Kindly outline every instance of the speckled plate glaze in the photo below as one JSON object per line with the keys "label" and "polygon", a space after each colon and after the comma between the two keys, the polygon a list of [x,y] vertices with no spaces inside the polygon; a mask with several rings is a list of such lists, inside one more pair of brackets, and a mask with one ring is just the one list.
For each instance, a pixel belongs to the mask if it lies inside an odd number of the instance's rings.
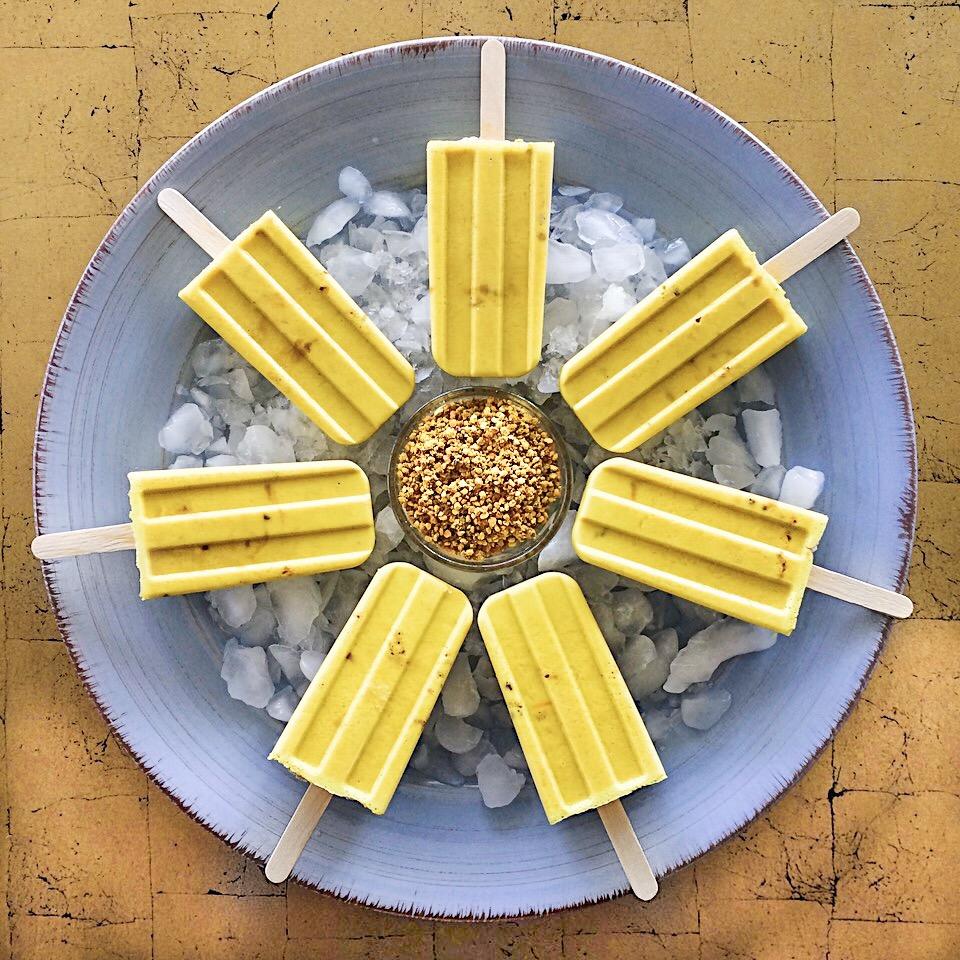
{"label": "speckled plate glaze", "polygon": [[[41,533],[119,522],[127,515],[127,471],[160,465],[156,437],[200,322],[177,298],[177,289],[202,268],[206,257],[156,208],[155,195],[165,185],[180,189],[232,236],[270,206],[302,235],[312,214],[335,197],[338,168],[354,162],[377,184],[425,181],[424,141],[476,132],[479,39],[448,38],[383,47],[323,64],[273,86],[235,108],[181,149],[133,199],[97,250],[67,310],[44,383],[36,447],[36,513]],[[278,730],[265,716],[229,699],[219,675],[219,642],[198,598],[139,602],[133,555],[114,554],[48,564],[45,573],[59,622],[87,685],[114,729],[153,777],[189,812],[238,849],[262,860],[274,845],[303,790],[267,756]],[[587,52],[544,43],[510,40],[508,135],[557,141],[557,178],[615,191],[697,249],[734,224],[764,259],[822,219],[825,208],[785,164],[737,124],[698,98],[640,69]],[[788,282],[789,294],[811,331],[772,361],[780,383],[788,461],[824,469],[829,483],[819,506],[832,517],[817,558],[824,565],[894,589],[904,583],[916,511],[914,432],[902,366],[882,308],[857,257],[843,245]],[[610,897],[625,890],[625,880],[597,818],[588,814],[550,828],[531,789],[506,810],[486,810],[473,789],[402,784],[386,816],[374,817],[352,802],[335,800],[297,867],[298,879],[339,896],[412,914],[482,918],[546,911]],[[793,781],[830,737],[856,697],[877,655],[888,623],[876,615],[828,598],[808,595],[794,636],[739,663],[725,677],[734,705],[713,730],[675,740],[663,755],[670,779],[625,801],[654,869],[661,874],[688,862],[749,821]]]}

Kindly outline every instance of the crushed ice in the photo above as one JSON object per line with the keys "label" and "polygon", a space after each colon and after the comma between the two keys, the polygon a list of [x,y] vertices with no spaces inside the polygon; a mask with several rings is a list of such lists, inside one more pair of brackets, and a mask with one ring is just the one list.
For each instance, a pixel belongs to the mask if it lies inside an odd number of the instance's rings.
{"label": "crushed ice", "polygon": [[[191,352],[185,386],[178,387],[177,405],[158,437],[172,468],[349,457],[369,474],[376,516],[376,547],[362,568],[208,593],[211,612],[226,636],[221,673],[230,695],[284,724],[292,713],[374,573],[384,563],[397,560],[424,563],[406,544],[387,497],[386,475],[393,441],[410,412],[441,392],[461,384],[438,371],[430,354],[425,197],[423,190],[376,190],[360,170],[345,166],[337,179],[343,196],[324,208],[309,227],[305,242],[415,367],[416,389],[406,408],[363,446],[343,449],[329,439],[220,339],[203,340]],[[680,727],[706,731],[730,708],[731,694],[718,684],[732,658],[773,646],[775,635],[580,563],[572,550],[572,510],[554,540],[528,566],[492,581],[425,563],[428,569],[467,591],[476,606],[490,595],[544,570],[566,570],[580,582],[654,740],[662,744]],[[627,214],[621,196],[562,184],[553,195],[548,255],[543,364],[514,385],[553,417],[566,437],[575,468],[574,503],[578,502],[589,470],[610,456],[591,440],[557,392],[561,364],[691,258],[684,240],[657,235],[655,220]],[[773,381],[760,367],[629,455],[633,459],[812,508],[824,487],[820,471],[782,464],[782,430]],[[487,807],[510,804],[527,781],[527,767],[491,665],[474,624],[411,761],[411,775],[455,786],[474,781]]]}

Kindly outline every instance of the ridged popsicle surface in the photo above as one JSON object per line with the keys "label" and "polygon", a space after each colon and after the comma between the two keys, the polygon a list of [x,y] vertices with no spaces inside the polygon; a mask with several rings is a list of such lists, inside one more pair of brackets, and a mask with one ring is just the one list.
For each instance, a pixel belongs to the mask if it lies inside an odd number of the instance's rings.
{"label": "ridged popsicle surface", "polygon": [[328,272],[271,210],[244,231],[180,293],[181,299],[336,442],[356,445],[369,437],[411,396],[415,377],[411,366]]}
{"label": "ridged popsicle surface", "polygon": [[369,482],[360,467],[349,461],[320,462],[132,472],[129,476],[131,509],[141,581],[141,596],[145,599],[209,590],[352,567],[363,563],[372,551],[375,537]]}
{"label": "ridged popsicle surface", "polygon": [[742,491],[617,457],[598,466],[589,477],[573,528],[573,547],[582,560],[742,620],[788,635],[794,628],[816,549],[827,522],[827,516]]}
{"label": "ridged popsicle surface", "polygon": [[567,362],[561,370],[560,391],[600,447],[616,452],[627,452],[636,448],[803,334],[807,328],[780,287],[758,262],[735,229],[724,234]]}
{"label": "ridged popsicle surface", "polygon": [[538,362],[541,351],[554,144],[466,139],[458,141],[431,141],[427,148],[429,257],[432,349],[439,366],[453,376],[516,377],[530,371]]}
{"label": "ridged popsicle surface", "polygon": [[437,578],[406,563],[392,563],[377,572],[310,685],[270,755],[300,777],[339,796],[353,798],[378,815],[386,810],[474,617],[467,596]]}
{"label": "ridged popsicle surface", "polygon": [[635,704],[579,586],[565,574],[547,573],[490,597],[482,607],[477,621],[549,822],[554,823],[569,816],[601,806],[643,787],[663,780],[666,775]]}

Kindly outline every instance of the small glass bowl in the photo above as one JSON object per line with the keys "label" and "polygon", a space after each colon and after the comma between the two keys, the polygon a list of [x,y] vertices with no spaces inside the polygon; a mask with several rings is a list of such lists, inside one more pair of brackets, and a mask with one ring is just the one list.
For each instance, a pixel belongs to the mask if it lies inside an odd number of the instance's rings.
{"label": "small glass bowl", "polygon": [[[501,388],[485,386],[470,386],[446,392],[427,402],[413,414],[397,438],[391,454],[388,478],[388,491],[391,504],[400,526],[409,542],[429,558],[458,570],[480,574],[502,572],[535,557],[557,533],[569,509],[572,485],[572,469],[565,441],[553,421],[537,406],[518,394]],[[399,499],[396,476],[399,457],[414,430],[429,416],[448,404],[470,399],[475,397],[492,397],[512,402],[530,414],[544,431],[550,435],[557,451],[560,471],[560,494],[550,507],[547,520],[530,539],[506,551],[475,561],[445,551],[425,538],[409,521]]]}

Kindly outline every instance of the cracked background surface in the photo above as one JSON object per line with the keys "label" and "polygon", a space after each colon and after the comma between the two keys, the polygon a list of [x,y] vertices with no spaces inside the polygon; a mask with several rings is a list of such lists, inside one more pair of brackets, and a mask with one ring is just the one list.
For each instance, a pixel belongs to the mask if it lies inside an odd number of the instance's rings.
{"label": "cracked background surface", "polygon": [[[676,960],[854,960],[877,958],[952,960],[960,956],[960,603],[956,501],[960,476],[960,288],[955,261],[960,238],[960,4],[952,2],[877,3],[825,0],[235,0],[0,0],[0,468],[3,714],[0,729],[0,877],[7,907],[0,909],[0,958],[331,958],[383,960],[586,957]],[[282,889],[188,818],[151,784],[108,732],[66,658],[29,545],[33,530],[28,472],[40,380],[59,317],[90,253],[133,192],[178,146],[227,107],[277,79],[335,55],[382,42],[444,33],[498,33],[553,39],[633,61],[694,90],[740,120],[784,157],[829,206],[856,205],[865,216],[855,244],[880,290],[906,363],[919,428],[921,517],[910,587],[918,618],[895,629],[865,694],[835,740],[800,782],[747,829],[665,882],[659,899],[646,907],[625,899],[531,921],[477,925],[408,920],[335,901],[294,884]]]}

